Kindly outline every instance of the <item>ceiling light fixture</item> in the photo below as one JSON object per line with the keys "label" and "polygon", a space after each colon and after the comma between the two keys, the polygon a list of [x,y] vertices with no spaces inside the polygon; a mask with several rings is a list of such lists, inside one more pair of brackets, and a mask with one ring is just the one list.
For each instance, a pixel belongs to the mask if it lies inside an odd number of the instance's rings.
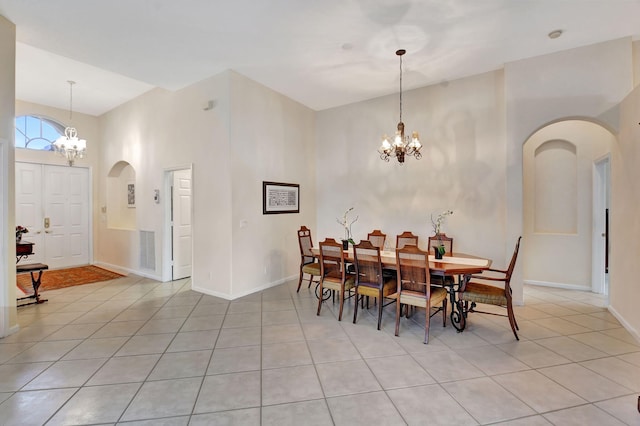
{"label": "ceiling light fixture", "polygon": [[556,39],[560,37],[563,33],[563,30],[557,29],[558,30],[551,31],[548,35],[549,38],[552,39]]}
{"label": "ceiling light fixture", "polygon": [[406,156],[412,156],[419,160],[422,156],[420,150],[422,146],[419,140],[418,132],[413,131],[411,138],[404,135],[404,124],[402,121],[402,56],[407,52],[404,49],[396,50],[396,54],[399,58],[400,62],[400,83],[399,106],[400,118],[395,135],[392,142],[387,135],[383,135],[382,144],[378,150],[380,154],[381,159],[388,162],[390,157],[396,157],[399,163],[403,165]]}
{"label": "ceiling light fixture", "polygon": [[[56,151],[67,159],[69,166],[73,166],[75,160],[83,158],[86,152],[86,140],[77,138],[77,130],[73,127],[66,127],[63,136],[60,136],[54,143],[55,152]],[[70,121],[72,120],[72,99],[73,101],[72,91],[75,81],[68,80],[70,88],[70,101],[69,105]]]}

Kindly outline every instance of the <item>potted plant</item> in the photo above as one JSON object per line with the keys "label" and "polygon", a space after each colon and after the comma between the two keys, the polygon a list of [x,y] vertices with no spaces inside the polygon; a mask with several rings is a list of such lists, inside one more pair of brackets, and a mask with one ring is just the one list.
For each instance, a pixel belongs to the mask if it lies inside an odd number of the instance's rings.
{"label": "potted plant", "polygon": [[22,226],[16,226],[16,242],[20,242],[22,238],[22,235],[29,232],[27,228]]}
{"label": "potted plant", "polygon": [[348,245],[350,242],[353,246],[355,243],[352,238],[351,229],[352,224],[358,220],[359,216],[356,216],[354,220],[349,221],[348,214],[355,208],[351,207],[351,208],[347,209],[344,214],[342,220],[336,218],[337,222],[344,228],[345,237],[342,240],[344,250],[348,250]]}
{"label": "potted plant", "polygon": [[442,234],[441,229],[443,223],[446,217],[453,214],[453,210],[447,210],[439,214],[435,220],[432,213],[431,218],[432,225],[434,232],[435,237],[437,237],[439,242],[437,246],[433,246],[435,257],[437,259],[442,259],[442,258],[446,251],[446,249],[440,238]]}

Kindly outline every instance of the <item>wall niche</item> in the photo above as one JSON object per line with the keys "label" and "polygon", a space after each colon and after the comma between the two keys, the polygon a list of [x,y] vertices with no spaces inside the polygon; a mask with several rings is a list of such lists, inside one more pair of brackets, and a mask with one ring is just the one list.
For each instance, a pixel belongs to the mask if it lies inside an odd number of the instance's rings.
{"label": "wall niche", "polygon": [[108,174],[107,179],[107,228],[116,229],[136,230],[136,210],[135,206],[136,200],[136,174],[135,170],[131,164],[125,161],[119,161],[113,165]]}

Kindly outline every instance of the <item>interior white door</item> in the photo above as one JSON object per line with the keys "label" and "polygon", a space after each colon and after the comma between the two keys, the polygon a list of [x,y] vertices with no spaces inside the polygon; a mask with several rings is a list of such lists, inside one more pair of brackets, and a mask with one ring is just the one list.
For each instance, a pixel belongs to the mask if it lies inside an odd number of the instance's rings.
{"label": "interior white door", "polygon": [[24,238],[34,243],[34,255],[29,257],[30,261],[47,263],[51,269],[89,264],[89,172],[87,168],[22,163],[16,162],[16,223],[27,227],[30,231]]}
{"label": "interior white door", "polygon": [[172,279],[175,280],[191,276],[192,264],[192,239],[191,206],[191,169],[179,170],[173,172],[172,197]]}
{"label": "interior white door", "polygon": [[594,163],[593,188],[593,205],[592,266],[592,292],[601,294],[608,295],[608,289],[606,276],[607,272],[608,248],[608,222],[609,196],[609,156]]}

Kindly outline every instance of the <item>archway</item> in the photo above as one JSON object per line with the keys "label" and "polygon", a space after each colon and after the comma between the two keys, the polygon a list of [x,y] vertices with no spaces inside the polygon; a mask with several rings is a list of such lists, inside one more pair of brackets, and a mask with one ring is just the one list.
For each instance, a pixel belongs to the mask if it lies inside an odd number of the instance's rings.
{"label": "archway", "polygon": [[131,164],[125,161],[119,161],[113,165],[108,174],[107,181],[107,195],[106,199],[107,227],[113,229],[118,229],[135,230],[137,226],[136,222],[135,199],[135,191],[136,173]]}
{"label": "archway", "polygon": [[590,290],[594,287],[593,262],[594,250],[598,249],[598,239],[593,235],[605,233],[594,214],[594,176],[596,162],[607,157],[616,138],[609,130],[598,124],[589,121],[571,119],[551,123],[539,129],[528,138],[523,146],[523,233],[526,243],[523,247],[523,283],[584,290]]}

